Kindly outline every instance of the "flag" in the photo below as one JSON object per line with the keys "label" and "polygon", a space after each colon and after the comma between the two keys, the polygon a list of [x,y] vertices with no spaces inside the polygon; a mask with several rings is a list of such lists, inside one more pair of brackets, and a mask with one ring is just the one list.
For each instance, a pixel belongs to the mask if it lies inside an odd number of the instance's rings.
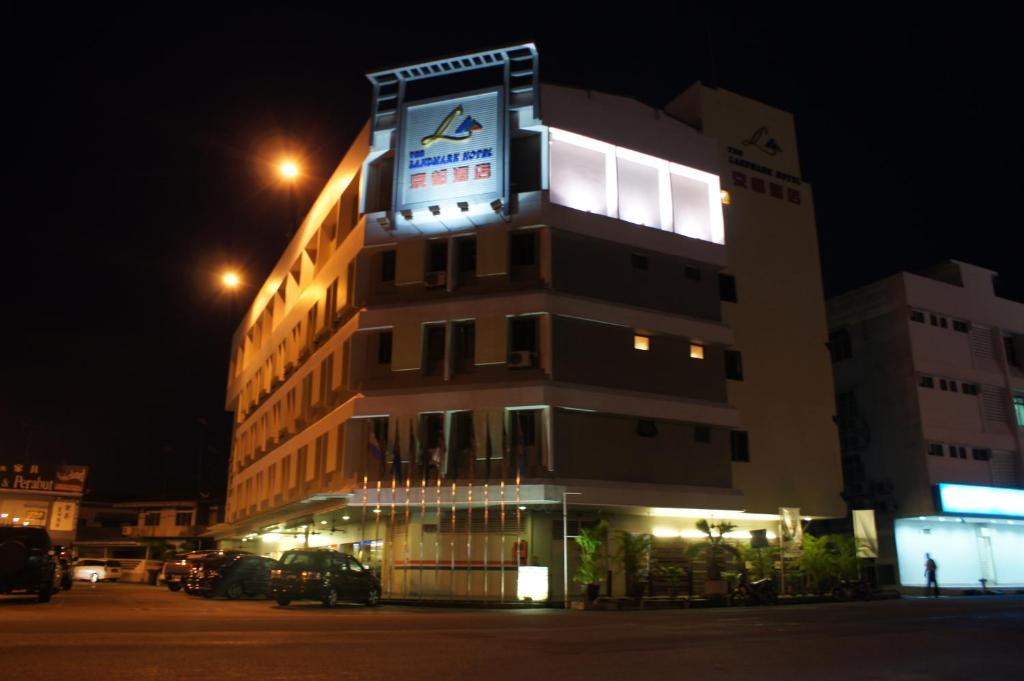
{"label": "flag", "polygon": [[511,451],[504,415],[502,421],[502,476],[503,478],[508,476],[508,465],[510,462]]}
{"label": "flag", "polygon": [[403,479],[402,462],[400,444],[400,430],[396,424],[396,432],[394,437],[392,450],[393,456],[392,475],[393,479],[399,482]]}
{"label": "flag", "polygon": [[485,444],[485,478],[489,480],[491,477],[491,468],[492,446],[489,425],[489,420],[485,422],[486,433]]}
{"label": "flag", "polygon": [[515,446],[515,456],[517,469],[521,477],[525,477],[525,457],[524,443],[525,435],[522,426],[521,412],[514,412],[516,425]]}
{"label": "flag", "polygon": [[411,474],[415,474],[417,462],[420,462],[420,475],[426,478],[426,471],[422,464],[422,458],[419,454],[419,450],[415,431],[414,420],[411,419],[409,423],[409,430],[408,449],[410,453],[411,469]]}
{"label": "flag", "polygon": [[380,472],[382,476],[386,465],[385,455],[380,443],[377,438],[374,428],[375,423],[371,420],[368,424],[369,433],[368,444],[369,454],[379,462]]}

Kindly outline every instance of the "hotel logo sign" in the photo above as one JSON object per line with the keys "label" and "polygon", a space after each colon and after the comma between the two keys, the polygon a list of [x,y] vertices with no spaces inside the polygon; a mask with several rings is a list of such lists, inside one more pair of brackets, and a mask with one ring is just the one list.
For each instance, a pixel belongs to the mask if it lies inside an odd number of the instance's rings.
{"label": "hotel logo sign", "polygon": [[749,138],[742,140],[743,146],[752,146],[770,156],[775,156],[783,151],[781,147],[777,142],[770,134],[766,126],[762,126],[757,129],[754,132]]}
{"label": "hotel logo sign", "polygon": [[403,107],[395,197],[395,211],[421,209],[430,206],[446,206],[460,201],[487,202],[503,197],[505,192],[505,122],[503,92],[499,88],[453,98],[408,104]]}

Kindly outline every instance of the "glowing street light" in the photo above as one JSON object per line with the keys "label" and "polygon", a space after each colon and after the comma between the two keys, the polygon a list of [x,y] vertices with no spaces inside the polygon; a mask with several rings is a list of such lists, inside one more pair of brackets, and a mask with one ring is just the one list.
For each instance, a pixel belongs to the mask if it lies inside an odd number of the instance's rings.
{"label": "glowing street light", "polygon": [[294,161],[286,160],[279,165],[279,171],[282,177],[289,180],[296,178],[299,174],[299,167]]}
{"label": "glowing street light", "polygon": [[237,272],[229,270],[223,273],[221,277],[221,282],[224,287],[228,289],[236,289],[241,283],[241,279]]}

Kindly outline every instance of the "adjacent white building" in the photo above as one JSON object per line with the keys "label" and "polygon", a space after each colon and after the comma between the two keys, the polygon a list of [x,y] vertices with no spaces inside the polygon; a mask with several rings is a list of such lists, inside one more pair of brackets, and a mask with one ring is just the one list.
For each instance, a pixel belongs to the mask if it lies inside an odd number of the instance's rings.
{"label": "adjacent white building", "polygon": [[852,508],[874,508],[878,513],[883,581],[897,581],[905,586],[924,586],[924,555],[929,552],[938,563],[940,587],[978,587],[982,578],[991,586],[1024,586],[1024,304],[998,297],[993,288],[994,271],[951,260],[921,275],[902,273],[831,299],[828,306],[846,494]]}

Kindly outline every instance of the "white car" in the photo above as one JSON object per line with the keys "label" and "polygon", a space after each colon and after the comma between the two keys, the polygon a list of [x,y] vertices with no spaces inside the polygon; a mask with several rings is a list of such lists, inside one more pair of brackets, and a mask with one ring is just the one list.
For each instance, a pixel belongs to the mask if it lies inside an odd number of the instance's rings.
{"label": "white car", "polygon": [[73,579],[78,580],[90,581],[94,583],[100,581],[116,581],[121,575],[121,566],[119,561],[107,559],[87,559],[80,559],[73,567]]}

